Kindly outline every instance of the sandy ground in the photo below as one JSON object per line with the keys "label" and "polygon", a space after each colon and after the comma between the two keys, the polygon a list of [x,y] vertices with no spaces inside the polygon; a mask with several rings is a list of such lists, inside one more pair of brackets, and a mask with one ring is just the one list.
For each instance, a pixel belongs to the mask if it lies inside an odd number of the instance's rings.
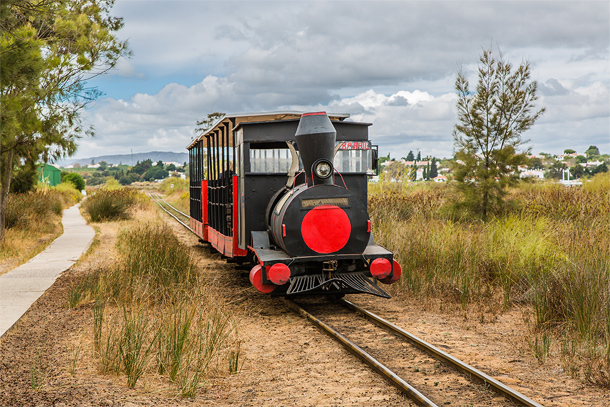
{"label": "sandy ground", "polygon": [[[98,375],[92,349],[92,307],[87,305],[72,309],[67,308],[68,289],[74,277],[111,258],[117,232],[123,223],[100,224],[99,243],[89,255],[62,276],[0,341],[0,406],[141,406],[205,405],[226,406],[409,406],[411,402],[338,344],[300,317],[287,310],[281,299],[269,297],[259,293],[248,283],[247,270],[240,270],[199,244],[194,236],[176,227],[176,233],[196,251],[200,263],[239,321],[239,332],[244,363],[240,371],[234,375],[219,367],[194,400],[177,398],[165,379],[149,375],[133,389],[126,388],[125,377]],[[460,305],[432,300],[422,303],[399,295],[390,300],[366,296],[348,296],[350,300],[376,313],[517,389],[544,406],[606,406],[610,397],[610,391],[587,385],[563,372],[557,358],[552,356],[543,366],[533,357],[527,337],[529,308],[517,306],[503,312],[480,310],[461,311]]]}

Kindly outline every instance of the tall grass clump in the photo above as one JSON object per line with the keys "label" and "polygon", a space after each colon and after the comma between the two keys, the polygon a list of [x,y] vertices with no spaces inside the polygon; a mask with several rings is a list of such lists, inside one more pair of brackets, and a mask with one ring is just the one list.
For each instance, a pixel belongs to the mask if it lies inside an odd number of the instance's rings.
{"label": "tall grass clump", "polygon": [[122,263],[109,274],[107,283],[118,298],[124,301],[135,296],[161,301],[171,300],[177,292],[189,290],[195,282],[195,263],[190,249],[176,237],[170,227],[163,223],[142,223],[120,231],[117,242],[117,248],[122,257]]}
{"label": "tall grass clump", "polygon": [[96,298],[93,306],[94,320],[93,332],[95,351],[99,358],[100,373],[125,375],[128,387],[134,387],[146,374],[155,372],[166,377],[182,397],[194,397],[206,378],[213,363],[220,363],[225,354],[229,354],[236,340],[234,323],[231,316],[223,310],[222,303],[215,300],[209,287],[199,279],[192,253],[188,247],[179,241],[165,223],[135,223],[119,232],[116,247],[119,256],[113,263],[74,284],[82,293],[79,298]]}
{"label": "tall grass clump", "polygon": [[136,204],[140,198],[141,193],[131,189],[125,188],[112,189],[102,188],[97,191],[84,202],[84,209],[91,219],[92,222],[97,222],[113,220],[124,219],[128,217],[128,210]]}
{"label": "tall grass clump", "polygon": [[127,378],[127,386],[133,389],[139,379],[144,373],[148,365],[151,358],[151,352],[155,340],[154,336],[150,339],[153,329],[152,322],[149,313],[141,307],[137,307],[129,311],[123,307],[122,329],[119,335],[118,346],[118,350],[123,370]]}
{"label": "tall grass clump", "polygon": [[[562,340],[553,343],[574,342],[574,359],[580,358],[578,371],[590,381],[602,385],[610,384],[610,180],[609,174],[599,174],[581,188],[568,188],[555,184],[525,184],[511,191],[510,198],[515,203],[506,213],[484,222],[458,216],[453,207],[454,193],[449,184],[438,188],[414,188],[375,186],[369,200],[369,209],[376,241],[394,251],[403,268],[403,276],[396,285],[397,289],[418,296],[451,299],[465,307],[474,302],[510,307],[514,302],[531,303],[535,335],[544,336],[543,349],[549,344],[548,335],[555,335]],[[586,368],[595,365],[596,369]]]}
{"label": "tall grass clump", "polygon": [[111,301],[106,301],[104,306],[96,304],[96,325],[94,335],[99,346],[96,352],[100,360],[99,371],[105,374],[125,374],[128,387],[135,387],[138,381],[148,372],[165,376],[182,397],[194,397],[202,385],[212,366],[226,361],[222,356],[236,352],[235,325],[232,318],[218,302],[212,301],[206,288],[199,286],[164,304],[150,304],[144,301],[135,300],[120,307],[114,307]]}

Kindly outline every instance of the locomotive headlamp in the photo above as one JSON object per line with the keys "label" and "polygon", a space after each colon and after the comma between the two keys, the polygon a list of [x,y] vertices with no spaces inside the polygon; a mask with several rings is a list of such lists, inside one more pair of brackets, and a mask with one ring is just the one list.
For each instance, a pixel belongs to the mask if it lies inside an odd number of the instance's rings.
{"label": "locomotive headlamp", "polygon": [[314,171],[316,176],[322,179],[325,179],[329,177],[332,173],[332,164],[329,162],[325,160],[319,160],[318,162],[314,163]]}

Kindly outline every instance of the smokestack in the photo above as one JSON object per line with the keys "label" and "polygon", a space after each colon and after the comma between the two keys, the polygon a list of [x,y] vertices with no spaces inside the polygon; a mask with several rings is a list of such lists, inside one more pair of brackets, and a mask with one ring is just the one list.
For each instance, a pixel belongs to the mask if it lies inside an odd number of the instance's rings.
{"label": "smokestack", "polygon": [[330,120],[325,112],[317,112],[303,114],[300,120],[295,136],[304,169],[307,175],[307,182],[308,186],[324,184],[328,184],[332,185],[333,163],[334,150],[336,142],[336,131]]}

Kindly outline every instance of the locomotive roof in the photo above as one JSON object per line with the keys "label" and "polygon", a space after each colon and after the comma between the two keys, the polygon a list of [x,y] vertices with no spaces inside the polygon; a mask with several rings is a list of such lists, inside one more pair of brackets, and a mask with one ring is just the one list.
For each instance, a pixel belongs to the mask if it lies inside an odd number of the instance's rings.
{"label": "locomotive roof", "polygon": [[[231,131],[242,123],[253,123],[278,121],[297,120],[306,112],[294,111],[276,111],[272,112],[246,113],[230,114],[226,114],[213,125],[210,129],[193,139],[187,147],[188,150],[195,145],[198,141],[202,140],[205,146],[207,145],[206,136],[210,134],[218,131],[222,128],[227,129]],[[347,113],[326,113],[331,121],[342,121],[351,116]],[[229,146],[232,146],[232,138],[229,138]]]}

